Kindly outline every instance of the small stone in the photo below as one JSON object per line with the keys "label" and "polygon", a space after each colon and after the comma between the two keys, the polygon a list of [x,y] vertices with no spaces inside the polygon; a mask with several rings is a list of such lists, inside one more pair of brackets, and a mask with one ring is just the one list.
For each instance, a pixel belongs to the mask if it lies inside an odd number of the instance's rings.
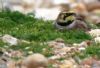
{"label": "small stone", "polygon": [[95,39],[94,37],[94,41],[97,43],[100,43],[100,37],[96,37]]}
{"label": "small stone", "polygon": [[91,41],[87,40],[88,41],[84,41],[80,43],[75,43],[73,44],[76,48],[76,46],[79,47],[86,47],[90,45],[91,43]]}
{"label": "small stone", "polygon": [[28,54],[33,54],[33,51],[28,51]]}
{"label": "small stone", "polygon": [[81,63],[82,65],[86,65],[91,66],[95,60],[93,57],[91,57],[84,59]]}
{"label": "small stone", "polygon": [[36,53],[38,54],[29,55],[31,56],[26,57],[23,63],[27,68],[34,68],[43,67],[47,67],[48,63],[48,61],[46,57],[44,55],[40,54]]}
{"label": "small stone", "polygon": [[100,68],[100,61],[95,61],[94,63],[93,61],[92,68]]}
{"label": "small stone", "polygon": [[23,43],[30,44],[30,42],[25,40],[20,40],[22,44]]}
{"label": "small stone", "polygon": [[16,68],[16,63],[14,61],[11,61],[7,62],[7,68]]}
{"label": "small stone", "polygon": [[[96,15],[93,15],[89,16],[90,20],[94,22],[92,23],[97,25],[100,24],[100,17]],[[93,12],[94,12],[94,11],[93,10]],[[99,12],[100,12],[100,11],[99,10]]]}
{"label": "small stone", "polygon": [[92,37],[99,37],[100,35],[100,29],[92,29],[92,30],[88,32]]}
{"label": "small stone", "polygon": [[58,54],[57,56],[52,56],[48,59],[52,60],[55,60],[61,58]]}
{"label": "small stone", "polygon": [[65,47],[65,43],[61,42],[58,42],[57,40],[55,41],[48,42],[48,45],[49,47],[57,49]]}
{"label": "small stone", "polygon": [[0,59],[0,68],[8,68],[6,62]]}
{"label": "small stone", "polygon": [[80,46],[83,47],[87,47],[88,46],[87,42],[83,41],[85,42],[80,43]]}
{"label": "small stone", "polygon": [[23,55],[24,54],[20,51],[13,51],[9,54],[11,54],[11,57],[22,57]]}
{"label": "small stone", "polygon": [[87,49],[83,47],[81,47],[77,49],[80,51],[85,51]]}
{"label": "small stone", "polygon": [[64,42],[64,40],[60,38],[58,38],[54,41],[59,42],[65,43]]}
{"label": "small stone", "polygon": [[2,41],[5,43],[7,43],[11,45],[17,45],[18,43],[18,39],[13,37],[10,35],[7,34],[2,37]]}
{"label": "small stone", "polygon": [[77,65],[76,65],[74,60],[70,59],[69,60],[65,60],[64,59],[63,64],[61,64],[59,68],[78,68]]}

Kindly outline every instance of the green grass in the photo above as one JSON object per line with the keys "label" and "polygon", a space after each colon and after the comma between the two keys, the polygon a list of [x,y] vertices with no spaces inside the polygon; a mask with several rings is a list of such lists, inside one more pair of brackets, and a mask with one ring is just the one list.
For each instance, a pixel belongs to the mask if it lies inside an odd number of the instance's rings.
{"label": "green grass", "polygon": [[15,37],[20,38],[18,39],[23,39],[31,41],[44,41],[53,40],[57,38],[63,38],[66,42],[71,43],[76,42],[80,42],[84,40],[88,40],[92,38],[83,31],[79,30],[70,30],[70,31],[68,30],[63,32],[56,30],[52,24],[52,21],[43,21],[42,19],[40,20],[36,19],[33,17],[31,17],[27,15],[22,14],[18,12],[0,12],[0,34],[4,35],[5,34],[9,34],[14,36]]}
{"label": "green grass", "polygon": [[86,49],[85,55],[89,54],[87,55],[91,56],[96,56],[97,55],[100,59],[100,44],[94,44],[90,46]]}
{"label": "green grass", "polygon": [[83,59],[84,58],[93,56],[91,57],[93,57],[97,56],[100,60],[100,44],[93,43],[92,45],[87,47],[85,51],[83,53],[79,54],[79,57]]}
{"label": "green grass", "polygon": [[[22,50],[26,52],[27,54],[30,51],[41,53],[47,56],[50,56],[51,54],[50,50],[52,50],[46,45],[42,45],[39,43],[48,41],[52,40],[55,40],[57,38],[61,38],[65,40],[65,43],[77,43],[81,42],[85,40],[90,40],[92,39],[91,36],[90,36],[83,31],[81,30],[72,30],[60,31],[54,28],[54,26],[52,24],[53,21],[43,21],[42,19],[38,19],[34,18],[34,14],[32,18],[30,15],[25,15],[21,13],[17,12],[14,12],[6,11],[4,12],[0,12],[0,35],[9,34],[19,39],[23,39],[32,42],[29,44],[20,44],[16,46],[10,46],[6,44],[4,44],[1,40],[0,43],[0,47],[6,48],[7,45],[9,47],[6,49],[11,49],[9,48],[16,50]],[[93,52],[91,53],[96,54],[94,53],[98,54],[98,51],[100,49],[91,48],[90,46],[87,50],[87,54],[91,54],[90,53],[92,50],[93,49]],[[49,51],[44,52],[43,50],[45,48]],[[27,47],[29,47],[29,49],[24,49]],[[96,49],[97,51],[95,51]]]}

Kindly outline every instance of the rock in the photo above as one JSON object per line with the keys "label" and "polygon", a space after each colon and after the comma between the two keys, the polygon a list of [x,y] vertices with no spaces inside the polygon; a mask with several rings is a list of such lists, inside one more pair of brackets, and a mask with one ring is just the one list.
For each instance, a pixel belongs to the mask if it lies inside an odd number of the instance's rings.
{"label": "rock", "polygon": [[7,43],[11,45],[17,45],[18,43],[18,39],[13,37],[13,36],[7,34],[2,37],[2,41],[5,43]]}
{"label": "rock", "polygon": [[64,43],[64,40],[62,38],[58,38],[54,41]]}
{"label": "rock", "polygon": [[24,40],[19,40],[20,43],[30,44],[31,42]]}
{"label": "rock", "polygon": [[88,32],[92,37],[99,37],[100,35],[100,29],[92,29],[92,30]]}
{"label": "rock", "polygon": [[81,47],[77,49],[80,51],[85,51],[87,49],[85,47]]}
{"label": "rock", "polygon": [[76,64],[75,60],[71,59],[67,60],[64,60],[63,63],[58,67],[61,68],[78,68],[77,64]]}
{"label": "rock", "polygon": [[93,61],[92,68],[100,68],[100,61],[95,61],[94,63]]}
{"label": "rock", "polygon": [[91,68],[91,66],[87,65],[81,65],[80,68]]}
{"label": "rock", "polygon": [[11,61],[7,62],[7,68],[16,68],[16,63],[14,61]]}
{"label": "rock", "polygon": [[96,37],[95,39],[94,37],[94,41],[97,43],[100,43],[100,37]]}
{"label": "rock", "polygon": [[96,56],[94,57],[92,57],[84,59],[81,63],[82,68],[100,68],[100,63],[99,58],[98,60]]}
{"label": "rock", "polygon": [[58,49],[54,49],[52,50],[52,54],[53,54],[58,57],[55,58],[65,58],[70,57],[74,55],[76,55],[74,54],[79,52],[79,50],[77,48],[73,47],[65,47]]}
{"label": "rock", "polygon": [[84,51],[87,47],[88,45],[89,47],[92,42],[88,40],[86,41],[84,41],[80,43],[75,43],[72,45],[78,49],[78,51]]}
{"label": "rock", "polygon": [[3,42],[8,44],[13,45],[24,44],[22,43],[26,44],[30,44],[30,42],[25,40],[20,40],[10,35],[6,34],[2,37],[1,38]]}
{"label": "rock", "polygon": [[23,60],[19,60],[15,61],[13,60],[9,60],[7,63],[7,68],[25,68],[27,67],[23,66],[22,65]]}
{"label": "rock", "polygon": [[60,65],[60,68],[73,68],[73,65],[69,62],[68,64],[64,64]]}
{"label": "rock", "polygon": [[48,46],[53,48],[56,49],[62,48],[65,47],[65,44],[63,39],[59,38],[57,38],[57,39],[53,41],[47,42]]}
{"label": "rock", "polygon": [[88,46],[87,42],[84,41],[78,44],[76,43],[72,44],[75,46],[83,47],[87,47]]}
{"label": "rock", "polygon": [[90,65],[94,62],[92,61],[96,61],[97,57],[95,56],[93,57],[89,57],[82,60],[81,64],[83,64],[84,65],[85,64]]}
{"label": "rock", "polygon": [[27,0],[29,1],[25,0],[5,0],[4,5],[4,7],[11,10],[12,11],[18,11],[25,14],[32,12],[33,12],[34,5],[34,1],[36,0]]}
{"label": "rock", "polygon": [[60,1],[56,0],[53,0],[53,3],[57,5],[58,4],[64,4],[62,3],[67,4],[72,2],[69,0],[58,0]]}
{"label": "rock", "polygon": [[0,68],[8,68],[6,62],[1,59],[0,60]]}
{"label": "rock", "polygon": [[26,57],[23,63],[26,67],[27,68],[34,68],[45,67],[43,68],[47,67],[48,63],[48,60],[47,59],[44,55],[40,54],[36,53],[38,54],[29,55],[31,56]]}
{"label": "rock", "polygon": [[16,57],[20,58],[24,55],[23,54],[22,52],[18,50],[19,51],[13,51],[9,53],[10,55],[10,57]]}
{"label": "rock", "polygon": [[57,56],[53,56],[49,57],[49,60],[54,60],[62,58],[58,55]]}
{"label": "rock", "polygon": [[75,63],[80,64],[82,60],[81,60],[79,56],[74,56],[73,59],[77,62]]}
{"label": "rock", "polygon": [[28,54],[33,54],[33,51],[28,51]]}
{"label": "rock", "polygon": [[76,54],[74,53],[79,53],[80,51],[80,50],[84,50],[86,48],[83,49],[82,46],[79,50],[78,48],[79,47],[72,47],[74,46],[69,47],[71,46],[67,46],[64,44],[64,40],[60,39],[56,39],[55,41],[48,42],[49,47],[53,48],[52,49],[51,53],[55,55],[50,58],[53,59],[58,59],[63,58],[70,57],[74,55]]}
{"label": "rock", "polygon": [[92,1],[88,0],[81,0],[79,1],[83,1],[83,2],[88,4],[89,3],[99,2],[99,0],[90,0]]}
{"label": "rock", "polygon": [[96,15],[93,15],[89,16],[90,20],[94,23],[93,24],[99,25],[97,24],[100,24],[100,17]]}
{"label": "rock", "polygon": [[88,12],[85,4],[83,3],[76,3],[78,2],[74,3],[70,5],[71,7],[74,11],[74,12],[84,15],[86,17],[88,14]]}

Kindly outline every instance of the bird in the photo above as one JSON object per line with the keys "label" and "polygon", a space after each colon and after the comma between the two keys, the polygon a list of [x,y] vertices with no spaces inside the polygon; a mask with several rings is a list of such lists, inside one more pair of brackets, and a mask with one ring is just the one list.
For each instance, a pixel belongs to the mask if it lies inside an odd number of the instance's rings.
{"label": "bird", "polygon": [[79,28],[84,29],[88,29],[88,26],[86,22],[85,21],[83,16],[77,13],[71,12],[62,11],[58,16],[56,20],[55,20],[53,24],[55,25],[53,26],[60,30],[65,30],[68,29],[66,30],[71,29],[81,29]]}

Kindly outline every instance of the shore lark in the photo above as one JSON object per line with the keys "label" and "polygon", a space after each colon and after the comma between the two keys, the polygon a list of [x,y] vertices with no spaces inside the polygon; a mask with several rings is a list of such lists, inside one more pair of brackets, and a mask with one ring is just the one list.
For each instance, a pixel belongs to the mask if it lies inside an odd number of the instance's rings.
{"label": "shore lark", "polygon": [[79,28],[84,29],[88,29],[88,27],[85,21],[84,22],[84,18],[80,15],[72,12],[61,12],[58,16],[58,17],[54,23],[54,25],[57,29],[61,30],[72,29],[81,29]]}

